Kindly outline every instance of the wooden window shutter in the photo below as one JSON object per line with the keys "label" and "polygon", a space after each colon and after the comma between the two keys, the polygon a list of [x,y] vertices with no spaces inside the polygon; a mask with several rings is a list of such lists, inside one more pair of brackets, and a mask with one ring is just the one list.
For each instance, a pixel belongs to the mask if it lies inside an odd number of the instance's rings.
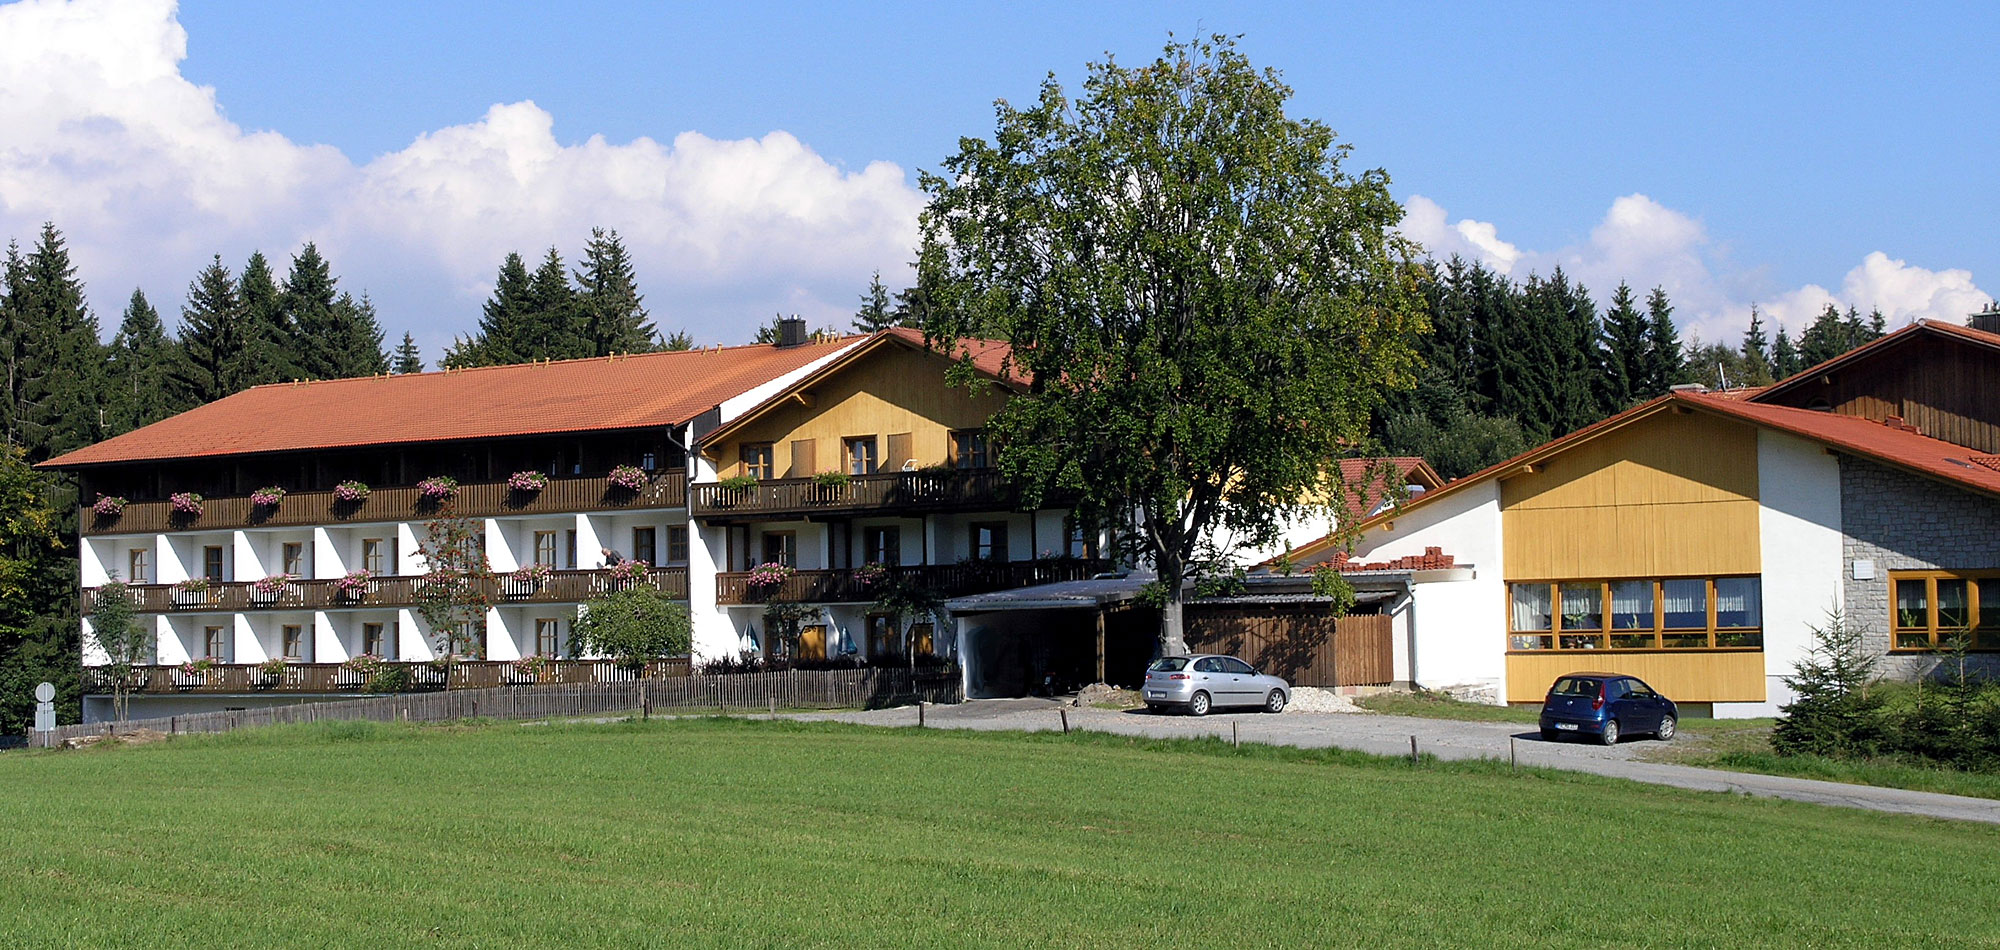
{"label": "wooden window shutter", "polygon": [[912,443],[913,437],[911,433],[892,433],[887,436],[884,456],[879,470],[887,472],[902,471],[912,459]]}
{"label": "wooden window shutter", "polygon": [[797,478],[809,477],[817,473],[816,446],[816,439],[804,439],[791,441],[792,460],[788,477]]}

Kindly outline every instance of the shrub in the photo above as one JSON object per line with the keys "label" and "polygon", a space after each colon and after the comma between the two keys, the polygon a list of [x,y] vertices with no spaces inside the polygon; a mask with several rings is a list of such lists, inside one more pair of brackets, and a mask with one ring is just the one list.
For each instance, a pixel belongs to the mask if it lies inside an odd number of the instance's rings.
{"label": "shrub", "polygon": [[628,668],[639,671],[650,661],[687,654],[691,645],[691,621],[686,605],[651,587],[633,587],[603,595],[586,602],[573,626],[575,652],[609,655]]}
{"label": "shrub", "polygon": [[696,671],[701,675],[729,675],[753,673],[765,671],[767,664],[755,651],[745,650],[735,656],[724,656],[702,662]]}
{"label": "shrub", "polygon": [[511,474],[507,481],[508,488],[512,491],[526,494],[539,492],[545,489],[549,483],[549,478],[546,474],[536,471],[521,471]]}
{"label": "shrub", "polygon": [[347,480],[336,485],[332,492],[335,499],[340,502],[352,503],[364,500],[372,493],[372,489],[366,484],[358,480]]}
{"label": "shrub", "polygon": [[410,687],[409,670],[399,665],[380,664],[372,673],[364,686],[364,691],[372,693],[392,693],[405,691]]}
{"label": "shrub", "polygon": [[1881,703],[1869,697],[1865,688],[1873,674],[1873,659],[1864,652],[1861,629],[1847,621],[1840,609],[1834,609],[1823,627],[1810,628],[1812,641],[1806,657],[1799,662],[1794,675],[1783,679],[1794,695],[1794,700],[1780,708],[1784,716],[1775,724],[1770,744],[1781,755],[1819,755],[1842,757],[1873,754],[1878,748],[1882,730],[1876,714]]}
{"label": "shrub", "polygon": [[548,657],[537,654],[517,658],[511,665],[511,670],[518,676],[539,680],[554,667],[553,661]]}

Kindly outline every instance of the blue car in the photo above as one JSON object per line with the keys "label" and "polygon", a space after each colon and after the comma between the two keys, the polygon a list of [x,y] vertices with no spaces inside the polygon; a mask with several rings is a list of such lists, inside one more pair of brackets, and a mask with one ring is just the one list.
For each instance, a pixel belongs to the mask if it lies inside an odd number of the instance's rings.
{"label": "blue car", "polygon": [[1560,676],[1548,691],[1540,717],[1540,733],[1545,740],[1556,740],[1571,735],[1590,735],[1606,746],[1616,744],[1624,733],[1651,734],[1663,741],[1671,740],[1677,731],[1678,706],[1636,677],[1613,673],[1580,672]]}

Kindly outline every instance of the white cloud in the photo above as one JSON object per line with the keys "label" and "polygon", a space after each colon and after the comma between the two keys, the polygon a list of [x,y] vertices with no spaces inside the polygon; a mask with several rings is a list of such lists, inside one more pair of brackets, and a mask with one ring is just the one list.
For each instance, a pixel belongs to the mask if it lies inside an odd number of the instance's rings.
{"label": "white cloud", "polygon": [[241,128],[226,118],[213,88],[194,85],[179,73],[188,40],[168,0],[25,0],[0,8],[0,234],[26,239],[47,219],[66,231],[101,318],[110,324],[130,287],[138,284],[170,314],[196,271],[216,251],[235,267],[256,247],[280,263],[305,240],[319,241],[350,289],[370,291],[392,333],[411,328],[433,349],[471,326],[502,255],[516,249],[534,259],[551,244],[573,257],[593,225],[617,228],[631,250],[650,309],[663,329],[691,328],[699,339],[738,341],[773,311],[799,312],[818,322],[844,322],[871,271],[880,268],[890,282],[906,279],[922,198],[896,165],[879,161],[855,172],[837,167],[784,131],[732,142],[683,131],[667,145],[646,137],[620,144],[596,137],[572,146],[554,139],[553,116],[530,101],[493,105],[476,121],[423,134],[405,148],[358,165],[335,149]]}
{"label": "white cloud", "polygon": [[1403,232],[1440,258],[1457,254],[1519,279],[1560,268],[1592,290],[1601,305],[1622,279],[1642,294],[1656,286],[1664,287],[1675,304],[1678,324],[1706,340],[1737,340],[1745,327],[1754,302],[1773,331],[1779,321],[1797,333],[1828,303],[1867,312],[1880,307],[1892,328],[1922,317],[1960,321],[1993,298],[1975,285],[1969,270],[1928,270],[1875,251],[1846,274],[1837,293],[1815,284],[1757,294],[1758,276],[1734,269],[1701,222],[1639,193],[1616,198],[1586,242],[1550,251],[1525,250],[1499,239],[1495,224],[1466,218],[1453,223],[1441,205],[1418,194],[1407,199]]}

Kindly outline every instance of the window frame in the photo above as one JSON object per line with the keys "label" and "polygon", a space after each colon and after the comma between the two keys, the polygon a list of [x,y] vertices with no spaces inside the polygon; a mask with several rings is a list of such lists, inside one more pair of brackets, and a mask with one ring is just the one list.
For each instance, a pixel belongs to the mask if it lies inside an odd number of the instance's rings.
{"label": "window frame", "polygon": [[128,570],[127,582],[131,584],[146,584],[151,582],[150,548],[146,547],[128,548],[127,566]]}
{"label": "window frame", "polygon": [[[1761,652],[1764,648],[1763,598],[1760,574],[1721,574],[1708,576],[1670,576],[1509,580],[1505,585],[1506,652],[1512,654],[1652,652],[1659,653],[1732,652]],[[1756,582],[1758,624],[1754,626],[1722,626],[1718,624],[1717,582],[1746,578]],[[1667,625],[1666,584],[1671,581],[1702,581],[1703,585],[1705,623],[1700,628]],[[1614,627],[1615,604],[1614,585],[1641,581],[1650,585],[1653,623],[1648,627]],[[1544,629],[1520,629],[1515,626],[1515,594],[1517,588],[1546,587],[1551,625]],[[1565,615],[1563,595],[1566,589],[1596,585],[1598,607],[1592,624],[1581,621],[1586,615]],[[1682,640],[1679,645],[1669,644],[1670,637]],[[1644,637],[1648,642],[1642,645],[1631,642]],[[1535,639],[1548,645],[1527,645]],[[1695,637],[1701,638],[1700,644],[1686,642]]]}
{"label": "window frame", "polygon": [[950,462],[953,468],[962,471],[982,470],[992,467],[992,454],[990,441],[985,429],[952,430],[949,439],[951,454]]}
{"label": "window frame", "polygon": [[769,442],[744,443],[739,446],[739,463],[741,474],[750,476],[760,481],[766,481],[772,478],[775,461],[775,443]]}
{"label": "window frame", "polygon": [[667,533],[666,564],[687,565],[689,558],[689,529],[687,525],[669,525],[666,529]]}
{"label": "window frame", "polygon": [[372,575],[381,576],[389,572],[384,570],[385,558],[385,538],[363,538],[361,544],[361,556],[362,568]]}
{"label": "window frame", "polygon": [[[632,528],[632,557],[649,565],[658,565],[658,527],[650,526],[636,526]],[[642,536],[644,541],[642,546]]]}
{"label": "window frame", "polygon": [[226,580],[227,561],[223,545],[205,545],[203,549],[203,578],[213,583],[218,583]]}
{"label": "window frame", "polygon": [[388,646],[389,631],[387,622],[377,621],[366,621],[362,623],[361,638],[361,653],[372,655],[387,660],[391,658]]}
{"label": "window frame", "polygon": [[280,624],[280,657],[289,661],[305,661],[306,657],[305,649],[307,644],[303,624]]}
{"label": "window frame", "polygon": [[879,437],[875,435],[843,437],[842,442],[842,460],[846,473],[851,476],[862,476],[876,474],[879,470],[880,464]]}
{"label": "window frame", "polygon": [[[1006,521],[980,521],[968,523],[967,527],[968,549],[969,557],[974,560],[987,560],[1002,564],[1010,559],[1009,543],[1010,523]],[[993,542],[985,546],[988,553],[981,554],[980,533],[983,529],[992,531]]]}
{"label": "window frame", "polygon": [[305,542],[295,541],[281,542],[280,553],[281,573],[299,577],[303,577],[306,573],[305,550]]}
{"label": "window frame", "polygon": [[534,619],[535,655],[551,658],[556,658],[559,654],[561,643],[561,620],[557,617],[538,617]]}
{"label": "window frame", "polygon": [[862,563],[878,563],[891,567],[898,567],[902,564],[900,543],[902,534],[902,525],[865,525],[862,529]]}
{"label": "window frame", "polygon": [[531,545],[531,564],[544,565],[553,570],[558,567],[557,530],[537,530],[532,532]]}
{"label": "window frame", "polygon": [[228,642],[227,628],[215,625],[204,626],[204,658],[217,663],[222,663],[227,661]]}
{"label": "window frame", "polygon": [[[1922,654],[1949,648],[1948,637],[1962,629],[1970,636],[1967,652],[1987,653],[2000,652],[2000,625],[1983,629],[1980,623],[1981,604],[1980,581],[2000,581],[2000,569],[1974,570],[1915,569],[1887,571],[1890,640],[1889,652],[1893,654]],[[1942,580],[1964,581],[1966,594],[1964,610],[1969,623],[1962,627],[1947,627],[1939,623],[1938,583]],[[1904,581],[1921,581],[1926,593],[1923,624],[1913,626],[1903,623],[1903,613],[1897,603],[1897,588]],[[1923,638],[1921,645],[1905,645],[1919,637]]]}
{"label": "window frame", "polygon": [[[793,530],[765,531],[760,533],[759,552],[764,559],[758,563],[777,563],[796,569],[799,552],[797,531]],[[781,555],[778,559],[771,557],[771,541],[780,538],[785,539],[781,545]]]}

